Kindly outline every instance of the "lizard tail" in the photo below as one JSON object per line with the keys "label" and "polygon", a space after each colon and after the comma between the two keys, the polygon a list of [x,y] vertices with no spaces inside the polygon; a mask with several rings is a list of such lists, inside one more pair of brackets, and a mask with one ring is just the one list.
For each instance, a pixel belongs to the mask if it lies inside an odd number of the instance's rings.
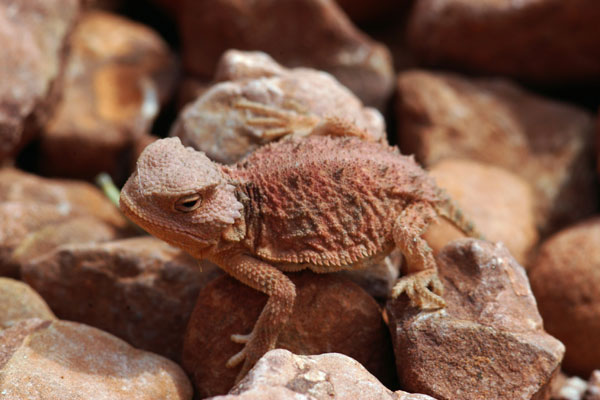
{"label": "lizard tail", "polygon": [[465,234],[467,236],[480,239],[485,240],[484,236],[478,231],[473,223],[464,214],[456,203],[442,190],[441,196],[443,200],[437,204],[436,209],[438,215],[444,218]]}

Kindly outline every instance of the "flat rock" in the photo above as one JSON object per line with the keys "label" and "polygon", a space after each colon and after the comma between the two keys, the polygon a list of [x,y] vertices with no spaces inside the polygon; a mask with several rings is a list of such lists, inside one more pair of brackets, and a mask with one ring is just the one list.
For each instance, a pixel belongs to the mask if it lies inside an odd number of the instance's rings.
{"label": "flat rock", "polygon": [[141,237],[102,243],[64,245],[23,265],[22,275],[24,280],[37,290],[48,303],[59,318],[81,322],[107,331],[142,349],[152,351],[175,360],[180,358],[183,334],[200,288],[221,272],[217,267],[207,262],[200,262],[159,240],[151,237]]}
{"label": "flat rock", "polygon": [[10,328],[0,332],[0,395],[7,399],[81,400],[87,399],[108,400],[140,400],[145,399],[187,400],[192,398],[192,388],[183,371],[174,363],[160,356],[136,349],[119,339],[107,333],[85,325],[66,321],[46,321],[38,319],[29,319],[19,322]]}
{"label": "flat rock", "polygon": [[287,69],[277,63],[265,53],[255,52],[243,52],[230,50],[222,56],[216,76],[217,83],[205,91],[197,100],[190,104],[182,111],[171,132],[171,136],[179,136],[184,144],[205,152],[211,159],[225,163],[232,163],[272,140],[264,134],[268,130],[262,126],[252,126],[246,121],[251,118],[267,116],[237,108],[233,105],[241,101],[253,101],[272,108],[277,112],[284,113],[292,118],[305,117],[310,114],[318,119],[334,116],[367,132],[369,140],[380,141],[385,140],[385,125],[382,115],[374,109],[363,106],[362,102],[327,73],[305,68]]}
{"label": "flat rock", "polygon": [[55,101],[58,85],[54,85],[61,73],[61,65],[64,59],[67,37],[76,22],[79,11],[79,0],[0,0],[0,42],[2,46],[0,53],[0,162],[13,155],[30,139],[34,136],[35,132],[45,121],[49,110]]}
{"label": "flat rock", "polygon": [[544,319],[545,328],[565,344],[566,352],[563,367],[566,372],[585,377],[600,366],[600,218],[596,217],[557,233],[542,244],[536,258],[532,263],[529,271],[532,288],[536,296],[541,314]]}
{"label": "flat rock", "polygon": [[84,14],[70,41],[71,52],[66,62],[63,95],[48,123],[41,138],[39,168],[47,175],[92,179],[100,172],[108,172],[117,180],[123,180],[129,173],[127,159],[132,157],[132,148],[136,139],[149,130],[161,106],[171,94],[177,72],[175,60],[167,45],[156,32],[143,25],[106,12],[94,11]]}
{"label": "flat rock", "polygon": [[397,117],[400,122],[398,129],[400,147],[405,154],[414,154],[427,167],[445,158],[466,158],[502,167],[522,177],[533,186],[536,203],[536,221],[543,234],[547,234],[593,213],[596,209],[598,196],[595,180],[593,145],[594,123],[590,115],[581,109],[534,95],[505,80],[491,79],[470,79],[451,74],[411,71],[400,74],[398,81]]}
{"label": "flat rock", "polygon": [[[353,358],[386,384],[393,380],[393,363],[389,337],[378,305],[366,292],[346,278],[329,274],[319,275],[308,272],[289,274],[297,289],[297,296],[292,316],[280,335],[276,346],[300,354],[319,354],[325,352],[340,352]],[[182,364],[190,376],[200,397],[214,396],[227,393],[233,385],[239,369],[225,367],[227,360],[241,349],[241,345],[233,343],[230,339],[231,334],[250,333],[268,297],[225,275],[212,282],[201,291],[187,328],[184,341]]]}
{"label": "flat rock", "polygon": [[44,300],[28,285],[22,282],[12,279],[0,277],[0,330],[10,327],[20,320],[34,318],[52,320],[56,318]]}
{"label": "flat rock", "polygon": [[437,257],[440,276],[445,288],[446,309],[430,312],[410,308],[406,295],[388,303],[387,308],[401,386],[405,390],[427,394],[439,399],[549,399],[551,380],[558,373],[565,347],[556,339],[545,332],[524,270],[512,257],[503,245],[496,245],[473,239],[462,239],[450,243]]}
{"label": "flat rock", "polygon": [[510,76],[540,83],[553,83],[558,84],[600,82],[600,76],[600,3],[595,0],[573,0],[569,1],[535,0],[512,1],[508,0],[421,0],[415,3],[409,27],[409,41],[422,62],[429,65],[444,66],[480,73]]}
{"label": "flat rock", "polygon": [[[520,177],[504,169],[490,165],[468,160],[447,159],[434,164],[429,170],[429,174],[435,179],[438,186],[444,189],[487,240],[495,242],[502,242],[518,262],[523,265],[528,261],[528,256],[539,239],[534,217],[534,201],[532,187]],[[439,219],[427,231],[425,238],[436,254],[440,252],[444,246],[452,240],[465,237],[460,231],[444,219]]]}
{"label": "flat rock", "polygon": [[393,70],[389,51],[383,46],[375,42],[357,29],[333,0],[260,0],[250,3],[231,0],[185,0],[179,11],[179,23],[182,41],[184,67],[188,74],[208,80],[212,77],[221,56],[227,49],[260,50],[272,55],[277,61],[288,67],[304,66],[326,71],[332,74],[344,85],[354,92],[366,105],[382,108],[393,89]]}

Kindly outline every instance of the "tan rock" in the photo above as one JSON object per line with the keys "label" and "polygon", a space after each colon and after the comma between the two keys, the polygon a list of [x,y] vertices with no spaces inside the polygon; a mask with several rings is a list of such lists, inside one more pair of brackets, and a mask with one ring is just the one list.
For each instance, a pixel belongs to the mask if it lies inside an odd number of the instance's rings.
{"label": "tan rock", "polygon": [[7,278],[0,278],[0,329],[4,329],[10,327],[20,320],[31,318],[35,318],[53,320],[56,318],[48,306],[40,296],[28,285],[19,281]]}
{"label": "tan rock", "polygon": [[[261,0],[250,3],[228,0],[186,0],[180,11],[180,25],[183,49],[183,64],[188,73],[204,79],[212,77],[220,57],[227,49],[260,50],[272,55],[277,61],[288,67],[305,66],[329,72],[352,91],[368,106],[383,107],[393,88],[393,71],[389,51],[383,46],[373,41],[356,29],[333,0]],[[198,38],[211,38],[202,40]]]}
{"label": "tan rock", "polygon": [[505,247],[473,239],[461,239],[448,245],[437,258],[441,278],[445,288],[446,308],[438,311],[420,311],[411,307],[405,295],[388,303],[387,308],[401,386],[406,390],[428,394],[439,399],[473,398],[484,399],[549,399],[552,378],[558,373],[565,347],[557,340],[545,332],[523,268],[514,260]]}
{"label": "tan rock", "polygon": [[544,235],[596,211],[597,195],[593,162],[593,120],[588,113],[575,107],[536,96],[504,80],[469,79],[450,74],[411,71],[400,74],[398,81],[398,96],[397,109],[400,147],[404,153],[413,154],[427,167],[445,158],[466,158],[502,167],[522,177],[532,185],[536,202],[536,220]]}
{"label": "tan rock", "polygon": [[531,282],[546,329],[566,345],[566,354],[562,365],[566,372],[585,377],[600,365],[600,218],[596,217],[557,233],[542,244],[536,258],[529,270]]}
{"label": "tan rock", "polygon": [[192,391],[189,381],[181,369],[174,363],[157,355],[135,349],[123,341],[107,333],[85,325],[66,321],[45,321],[37,319],[30,319],[19,322],[12,327],[0,332],[0,395],[7,399],[42,398],[46,400],[82,400],[86,399],[113,400],[125,399],[130,400],[154,399],[177,400],[192,399]]}
{"label": "tan rock", "polygon": [[561,373],[560,373],[553,382],[551,398],[553,400],[582,400],[583,396],[588,388],[588,383],[580,377],[569,377]]}
{"label": "tan rock", "polygon": [[150,237],[141,237],[103,243],[66,245],[23,265],[22,278],[41,294],[59,318],[82,322],[107,331],[127,341],[136,347],[154,352],[176,360],[180,358],[184,330],[200,289],[221,272],[217,267],[207,262],[199,262],[182,252],[157,239]]}
{"label": "tan rock", "polygon": [[589,386],[584,396],[584,400],[600,400],[600,370],[595,370],[592,374],[589,381]]}
{"label": "tan rock", "polygon": [[[489,241],[504,243],[515,259],[523,265],[527,262],[528,256],[538,240],[534,217],[534,200],[531,186],[521,178],[501,168],[469,160],[447,159],[433,165],[429,171],[440,187],[444,189],[459,206],[462,211],[485,237]],[[444,246],[452,240],[465,237],[460,231],[444,219],[440,219],[430,227],[426,235],[426,240],[436,253],[440,252]]]}
{"label": "tan rock", "polygon": [[[284,348],[298,354],[319,354],[325,352],[337,352],[345,354],[360,362],[368,370],[385,383],[392,379],[393,367],[387,333],[377,303],[359,287],[343,277],[328,274],[318,275],[308,272],[289,275],[296,286],[297,294],[292,317],[280,334],[277,347]],[[229,335],[250,332],[267,300],[266,296],[227,276],[217,279],[201,291],[188,325],[184,341],[182,363],[195,385],[198,396],[203,397],[225,394],[232,387],[239,368],[228,369],[225,365],[227,360],[241,349],[241,345],[233,343]]]}
{"label": "tan rock", "polygon": [[532,81],[558,84],[600,82],[600,29],[597,22],[600,18],[600,4],[595,0],[574,0],[568,1],[536,0],[513,1],[483,0],[476,1],[460,0],[421,0],[415,3],[411,20],[409,36],[412,46],[424,64],[444,66],[481,73],[511,76]]}
{"label": "tan rock", "polygon": [[2,44],[0,51],[0,162],[14,155],[24,143],[33,137],[35,132],[45,121],[49,110],[55,101],[58,85],[53,85],[61,73],[61,67],[64,57],[67,36],[75,24],[79,11],[79,0],[22,0],[17,2],[9,0],[1,0],[0,5],[0,40]]}

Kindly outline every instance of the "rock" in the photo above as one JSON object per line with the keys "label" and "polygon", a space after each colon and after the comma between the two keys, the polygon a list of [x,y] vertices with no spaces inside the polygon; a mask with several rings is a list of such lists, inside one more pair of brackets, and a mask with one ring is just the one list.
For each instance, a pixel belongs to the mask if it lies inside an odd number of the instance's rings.
{"label": "rock", "polygon": [[349,400],[359,399],[364,400],[405,400],[432,399],[428,396],[419,397],[404,396],[391,392],[359,363],[353,359],[342,354],[334,353],[307,356],[297,355],[283,349],[274,349],[265,354],[243,380],[232,389],[229,395],[213,397],[207,400],[297,399],[318,400],[324,399]]}
{"label": "rock", "polygon": [[329,72],[353,92],[367,105],[382,108],[393,89],[393,70],[389,51],[356,29],[333,0],[259,0],[249,3],[232,0],[185,0],[180,10],[179,19],[183,51],[183,64],[187,73],[198,78],[210,79],[213,75],[220,57],[227,49],[260,50],[272,55],[277,61],[288,67],[304,66]]}
{"label": "rock", "polygon": [[123,341],[107,333],[85,325],[66,321],[45,321],[37,319],[29,319],[19,322],[10,328],[0,332],[0,375],[2,379],[0,386],[0,395],[7,399],[25,399],[42,398],[46,400],[94,399],[129,400],[156,399],[175,400],[192,399],[192,391],[189,381],[181,369],[174,363],[157,355],[135,349]]}
{"label": "rock", "polygon": [[553,383],[551,398],[553,400],[581,400],[588,387],[588,385],[586,381],[578,377],[568,377],[561,373],[556,378]]}
{"label": "rock", "polygon": [[383,20],[390,18],[391,16],[396,17],[399,12],[408,7],[408,2],[400,2],[393,0],[378,0],[366,2],[362,0],[335,0],[352,21],[359,24],[370,23],[374,24]]}
{"label": "rock", "polygon": [[79,0],[22,0],[17,2],[9,0],[0,0],[0,42],[2,46],[0,53],[0,162],[13,155],[29,140],[33,137],[37,129],[45,122],[49,110],[55,102],[58,92],[56,84],[60,75],[66,47],[66,38],[76,22],[79,11]]}
{"label": "rock", "polygon": [[564,343],[567,349],[563,365],[564,370],[569,373],[585,377],[600,365],[600,217],[595,217],[557,233],[542,244],[536,257],[529,270],[531,284],[536,297],[546,330]]}
{"label": "rock", "polygon": [[22,282],[16,280],[5,278],[0,278],[0,330],[10,327],[20,320],[31,318],[35,318],[53,320],[56,318],[48,306],[40,296],[28,285]]}
{"label": "rock", "polygon": [[443,66],[493,75],[506,75],[535,82],[560,84],[600,82],[600,29],[597,22],[600,18],[600,4],[595,0],[556,1],[548,0],[504,1],[422,0],[415,3],[408,34],[412,47],[422,62],[429,65]]}
{"label": "rock", "polygon": [[140,237],[104,243],[66,245],[23,265],[22,278],[39,292],[59,318],[82,322],[109,332],[142,349],[152,351],[175,360],[180,358],[184,330],[200,288],[220,273],[217,267],[207,262],[198,263],[195,259],[157,239],[150,237]]}
{"label": "rock", "polygon": [[545,332],[523,268],[514,260],[505,247],[473,239],[460,239],[449,244],[437,257],[440,276],[445,288],[446,308],[438,311],[420,311],[409,306],[406,295],[388,303],[387,308],[401,386],[405,390],[427,394],[439,399],[473,398],[484,399],[549,399],[552,378],[558,373],[565,347],[557,340]]}
{"label": "rock", "polygon": [[589,381],[589,386],[586,393],[585,392],[584,400],[600,400],[600,370],[595,370],[592,374]]}
{"label": "rock", "polygon": [[395,250],[382,261],[377,262],[363,269],[341,271],[336,273],[348,278],[361,287],[368,293],[375,298],[384,302],[390,294],[392,289],[399,277],[403,258],[402,254],[399,250]]}
{"label": "rock", "polygon": [[[297,295],[292,317],[280,335],[276,346],[300,354],[317,354],[325,352],[340,352],[353,358],[386,384],[393,380],[393,364],[388,336],[377,303],[359,287],[343,277],[329,274],[319,275],[307,271],[288,275],[296,285]],[[182,364],[194,383],[198,397],[204,397],[225,394],[233,385],[240,367],[228,369],[225,365],[227,360],[241,349],[241,345],[233,343],[230,339],[231,334],[250,333],[268,297],[225,275],[212,282],[201,291],[187,328],[184,341]]]}
{"label": "rock", "polygon": [[[501,168],[469,160],[447,159],[434,164],[429,170],[430,174],[459,206],[461,210],[474,224],[487,240],[504,243],[517,262],[523,265],[527,262],[530,253],[539,240],[534,218],[534,200],[531,186],[521,178]],[[439,219],[431,226],[426,234],[426,240],[436,253],[440,252],[444,246],[452,240],[465,237],[460,231],[444,219]]]}
{"label": "rock", "polygon": [[[303,68],[287,69],[278,64],[265,53],[229,51],[223,55],[216,77],[220,82],[208,89],[194,102],[187,106],[180,115],[171,132],[171,136],[179,136],[184,144],[205,152],[210,158],[223,163],[233,163],[252,151],[274,139],[264,133],[268,130],[263,126],[250,126],[247,119],[265,116],[245,109],[238,109],[233,105],[241,101],[250,101],[257,102],[286,114],[291,118],[316,118],[316,122],[331,115],[352,124],[367,132],[371,140],[378,141],[385,140],[385,123],[380,113],[372,108],[367,108],[351,93],[327,73]],[[306,135],[311,131],[314,124],[303,126]]]}
{"label": "rock", "polygon": [[398,81],[397,115],[399,120],[399,140],[402,151],[407,154],[414,153],[419,161],[428,167],[445,158],[466,158],[502,167],[522,177],[533,186],[536,203],[536,222],[544,235],[596,211],[598,197],[593,164],[593,120],[589,114],[575,107],[536,96],[504,80],[469,79],[450,74],[411,71],[400,74]]}

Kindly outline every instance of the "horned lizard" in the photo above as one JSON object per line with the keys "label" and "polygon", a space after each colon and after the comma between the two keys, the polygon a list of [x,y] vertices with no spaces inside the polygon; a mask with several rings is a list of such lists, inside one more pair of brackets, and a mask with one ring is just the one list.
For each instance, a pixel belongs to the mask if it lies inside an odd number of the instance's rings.
{"label": "horned lizard", "polygon": [[160,139],[146,148],[138,160],[136,169],[121,192],[120,205],[125,214],[149,232],[199,258],[211,260],[236,279],[268,295],[268,301],[250,334],[230,337],[235,342],[244,344],[244,348],[227,362],[230,368],[244,361],[239,380],[263,354],[274,347],[280,331],[290,315],[295,300],[295,286],[283,272],[309,269],[320,273],[359,268],[399,247],[406,258],[408,273],[393,287],[392,298],[406,292],[413,305],[425,309],[437,309],[445,306],[433,254],[421,235],[432,220],[438,216],[445,217],[469,235],[477,235],[474,229],[413,158],[401,155],[397,149],[386,144],[364,141],[354,137],[315,136],[267,144],[233,167],[211,162],[202,152],[183,146],[178,138]]}

